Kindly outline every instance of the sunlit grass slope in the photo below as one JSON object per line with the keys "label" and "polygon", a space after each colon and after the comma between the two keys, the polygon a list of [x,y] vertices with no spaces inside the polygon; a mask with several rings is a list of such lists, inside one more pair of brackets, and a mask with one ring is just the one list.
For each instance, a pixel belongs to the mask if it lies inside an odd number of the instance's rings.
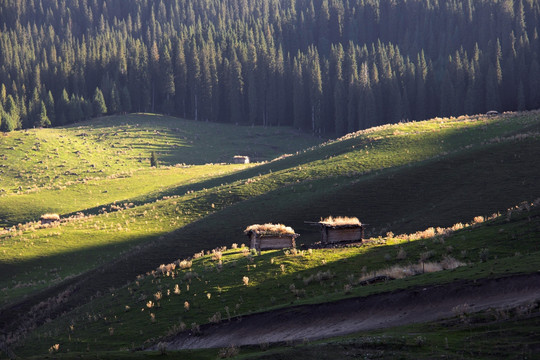
{"label": "sunlit grass slope", "polygon": [[[283,154],[297,151],[320,143],[320,139],[285,128],[244,127],[192,121],[157,115],[134,114],[122,116],[107,117],[81,123],[67,127],[18,131],[0,136],[0,226],[12,225],[36,219],[45,212],[69,213],[117,201],[124,201],[185,182],[188,176],[195,183],[207,178],[240,169],[246,166],[192,167],[188,170],[178,165],[198,165],[214,163],[230,163],[234,155],[248,155],[255,161],[266,161]],[[161,170],[150,169],[149,157],[152,151],[156,151],[160,163],[168,168]]]}
{"label": "sunlit grass slope", "polygon": [[[317,230],[304,224],[304,220],[315,220],[328,215],[355,215],[368,225],[371,233],[391,231],[412,231],[429,226],[446,226],[469,219],[479,214],[487,215],[522,201],[536,198],[539,191],[536,176],[540,171],[537,156],[539,152],[538,132],[540,121],[537,113],[526,113],[493,118],[475,117],[452,119],[436,119],[424,122],[401,124],[368,130],[296,155],[231,174],[183,186],[173,186],[165,191],[167,197],[146,197],[151,202],[124,203],[105,207],[105,213],[73,220],[54,228],[40,229],[30,224],[1,235],[0,268],[4,276],[0,281],[0,294],[5,304],[114,260],[126,262],[122,267],[109,269],[106,278],[112,285],[117,285],[160,263],[227,243],[244,241],[242,231],[247,225],[257,222],[282,222],[292,226],[303,235],[298,241],[308,243],[318,240]],[[132,256],[125,255],[144,244],[144,251]],[[89,292],[98,290],[90,286]],[[161,240],[148,244],[162,236]]]}
{"label": "sunlit grass slope", "polygon": [[[448,229],[431,229],[406,236],[389,236],[372,239],[370,244],[354,248],[268,251],[258,255],[241,246],[227,250],[221,249],[205,254],[197,254],[193,260],[179,261],[148,272],[120,289],[114,289],[103,296],[55,321],[41,327],[20,349],[21,354],[44,354],[51,345],[58,343],[62,352],[126,350],[148,345],[187,329],[197,332],[198,326],[207,323],[219,323],[244,314],[299,304],[325,302],[349,297],[366,295],[415,286],[446,283],[460,279],[476,279],[538,270],[537,260],[540,255],[540,199],[535,204],[527,203],[488,220],[478,216],[468,224],[459,223]],[[389,280],[369,285],[364,281],[381,275],[388,276]]]}

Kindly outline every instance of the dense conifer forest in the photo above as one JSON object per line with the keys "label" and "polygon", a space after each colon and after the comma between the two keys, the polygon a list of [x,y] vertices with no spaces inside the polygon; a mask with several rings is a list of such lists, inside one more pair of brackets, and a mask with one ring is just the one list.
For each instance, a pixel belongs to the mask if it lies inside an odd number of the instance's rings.
{"label": "dense conifer forest", "polygon": [[207,121],[275,126],[288,125],[316,133],[340,134],[381,124],[440,116],[480,113],[489,110],[522,110],[540,107],[539,25],[540,0],[152,0],[1,0],[0,12],[0,130],[7,131],[19,128],[62,125],[101,115],[129,112],[154,112]]}

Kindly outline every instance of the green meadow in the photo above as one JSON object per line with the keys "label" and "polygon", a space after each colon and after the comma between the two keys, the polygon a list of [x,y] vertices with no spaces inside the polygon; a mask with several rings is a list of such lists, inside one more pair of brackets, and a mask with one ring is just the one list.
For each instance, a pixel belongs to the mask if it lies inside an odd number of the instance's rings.
{"label": "green meadow", "polygon": [[[75,352],[129,351],[151,345],[182,331],[193,331],[202,324],[234,321],[238,316],[301,304],[320,303],[414,287],[447,283],[460,279],[478,279],[520,273],[534,272],[538,270],[537,260],[540,255],[539,235],[540,201],[536,205],[528,204],[490,219],[477,218],[467,224],[459,224],[447,229],[431,229],[413,234],[377,238],[360,247],[331,249],[283,250],[266,251],[259,255],[240,244],[197,254],[192,258],[164,265],[139,276],[121,288],[112,290],[103,296],[40,328],[24,344],[20,354],[45,353],[52,343],[59,343],[64,351]],[[381,275],[388,276],[389,280],[370,285],[364,281]]]}
{"label": "green meadow", "polygon": [[[420,285],[535,271],[539,251],[538,208],[530,205],[539,195],[540,114],[531,112],[488,117],[482,116],[437,119],[378,127],[328,141],[278,128],[258,128],[202,123],[144,114],[105,118],[68,127],[17,132],[0,138],[1,171],[0,221],[9,228],[0,232],[0,301],[11,329],[18,328],[16,311],[9,317],[9,309],[29,309],[63,292],[67,297],[41,314],[43,320],[25,325],[36,330],[16,332],[17,352],[26,356],[47,353],[52,345],[60,344],[59,353],[130,350],[157,342],[162,337],[203,324],[255,312],[304,303],[317,303]],[[331,215],[357,216],[368,226],[369,243],[357,248],[275,251],[252,254],[241,245],[248,242],[242,230],[252,223],[278,222],[289,225],[302,235],[296,243],[308,245],[321,240],[317,228],[304,224]],[[455,268],[400,278],[376,285],[360,286],[362,279],[394,267],[414,267],[421,258],[436,264],[458,264]],[[62,222],[44,226],[35,221],[46,212],[60,213]],[[227,164],[235,154],[248,155],[259,163],[235,165]],[[163,166],[149,168],[150,152],[155,151]],[[159,265],[175,263],[174,269],[156,271]],[[415,236],[398,237],[394,234],[418,232]],[[453,229],[446,234],[442,229],[458,224]],[[519,212],[506,210],[520,204]],[[178,259],[192,259],[183,264]]]}
{"label": "green meadow", "polygon": [[[0,138],[0,225],[10,226],[38,219],[41,214],[51,212],[65,214],[163,191],[168,188],[191,183],[195,185],[206,179],[242,169],[247,166],[217,166],[222,163],[231,163],[233,156],[240,154],[249,156],[255,161],[267,161],[285,153],[295,152],[319,143],[319,139],[284,128],[243,127],[190,121],[158,115],[136,114],[132,115],[107,117],[61,128],[24,130],[6,134]],[[149,160],[152,151],[156,152],[160,162],[165,168],[151,170]]]}

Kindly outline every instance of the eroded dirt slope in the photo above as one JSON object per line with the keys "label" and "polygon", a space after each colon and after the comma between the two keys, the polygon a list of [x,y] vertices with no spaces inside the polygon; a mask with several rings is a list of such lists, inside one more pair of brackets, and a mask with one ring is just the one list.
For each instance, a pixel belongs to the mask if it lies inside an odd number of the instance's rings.
{"label": "eroded dirt slope", "polygon": [[353,298],[331,303],[299,306],[285,309],[246,316],[216,325],[206,325],[201,328],[203,334],[196,336],[186,332],[181,334],[167,344],[168,349],[212,348],[225,347],[231,345],[244,345],[290,341],[321,339],[361,331],[431,321],[456,315],[458,311],[474,312],[490,308],[514,307],[524,303],[540,300],[540,271],[539,273],[509,276],[501,278],[457,281],[452,283],[396,291],[359,298]]}

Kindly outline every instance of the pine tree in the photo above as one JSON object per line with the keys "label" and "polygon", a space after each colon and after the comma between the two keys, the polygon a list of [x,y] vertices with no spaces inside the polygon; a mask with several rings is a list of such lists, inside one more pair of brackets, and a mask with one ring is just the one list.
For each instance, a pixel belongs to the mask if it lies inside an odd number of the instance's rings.
{"label": "pine tree", "polygon": [[343,47],[340,43],[332,47],[332,53],[331,64],[334,68],[333,75],[335,81],[333,93],[335,131],[337,135],[342,135],[346,134],[347,130],[346,115],[347,117],[347,97],[343,74],[343,66],[344,52]]}
{"label": "pine tree", "polygon": [[529,82],[529,96],[528,107],[532,109],[536,109],[540,107],[540,67],[537,59],[535,55],[531,62],[530,67],[528,74]]}
{"label": "pine tree", "polygon": [[19,109],[15,100],[12,95],[8,95],[5,108],[5,113],[7,114],[7,118],[5,118],[5,131],[9,132],[17,129],[21,128],[21,119]]}
{"label": "pine tree", "polygon": [[59,125],[63,125],[68,123],[69,121],[68,113],[70,100],[67,92],[65,88],[64,88],[62,92],[60,100],[57,104],[56,115],[57,113],[57,121]]}
{"label": "pine tree", "polygon": [[309,85],[309,95],[311,115],[311,131],[315,133],[321,133],[323,128],[322,124],[321,113],[322,91],[322,80],[319,56],[316,48],[312,47],[308,50],[308,66],[307,66]]}
{"label": "pine tree", "polygon": [[302,66],[298,58],[294,58],[293,75],[293,99],[294,119],[293,124],[295,128],[300,129],[304,129],[306,111],[305,113],[305,95],[303,75],[303,71]]}
{"label": "pine tree", "polygon": [[241,123],[244,117],[243,105],[244,89],[244,83],[242,75],[242,66],[237,57],[234,53],[230,67],[230,88],[228,94],[229,94],[230,110],[231,122],[236,123]]}
{"label": "pine tree", "polygon": [[122,89],[120,96],[121,106],[123,112],[131,112],[132,108],[131,95],[126,85]]}
{"label": "pine tree", "polygon": [[526,110],[526,100],[523,82],[521,80],[519,83],[518,89],[518,93],[517,97],[518,101],[517,109],[518,111],[522,111]]}
{"label": "pine tree", "polygon": [[155,151],[152,151],[151,153],[150,162],[150,166],[153,167],[159,167],[159,162]]}
{"label": "pine tree", "polygon": [[174,58],[175,88],[175,105],[176,113],[183,117],[187,116],[186,110],[187,90],[187,83],[188,79],[187,74],[187,66],[184,47],[183,41],[180,39],[178,39],[176,46]]}
{"label": "pine tree", "polygon": [[1,118],[0,123],[0,131],[5,132],[10,132],[16,129],[12,121],[10,116],[7,112],[3,111],[0,114]]}
{"label": "pine tree", "polygon": [[93,116],[95,117],[99,117],[106,113],[107,113],[107,106],[106,106],[104,97],[102,92],[97,86],[94,93],[94,95],[92,104],[93,106]]}
{"label": "pine tree", "polygon": [[[156,113],[156,87],[158,86],[159,72],[159,65],[160,55],[158,50],[157,43],[154,41],[151,46],[149,60],[150,58],[151,82],[151,109],[152,113]],[[116,112],[112,109],[114,104],[110,105],[112,113]]]}
{"label": "pine tree", "polygon": [[56,125],[55,104],[54,98],[51,91],[49,90],[45,101],[46,109],[48,117],[51,123],[51,125]]}
{"label": "pine tree", "polygon": [[68,107],[67,118],[70,123],[74,122],[78,122],[82,120],[84,118],[84,114],[82,108],[80,98],[79,98],[74,94],[72,94],[69,100]]}
{"label": "pine tree", "polygon": [[115,82],[111,90],[109,110],[111,114],[117,114],[121,112],[121,105],[120,96],[117,87]]}
{"label": "pine tree", "polygon": [[3,107],[4,106],[6,105],[7,97],[7,91],[6,87],[4,83],[2,83],[0,87],[0,103]]}
{"label": "pine tree", "polygon": [[358,130],[358,106],[359,94],[358,71],[356,55],[356,51],[352,42],[351,42],[347,51],[345,59],[345,73],[347,77],[347,81],[348,87],[347,91],[348,95],[347,106],[347,132],[349,133]]}
{"label": "pine tree", "polygon": [[51,121],[50,121],[48,116],[47,115],[47,110],[44,102],[42,101],[41,100],[40,107],[40,112],[38,126],[41,127],[47,127],[51,126]]}
{"label": "pine tree", "polygon": [[169,114],[173,112],[174,107],[173,100],[175,93],[175,89],[174,74],[171,56],[167,47],[164,47],[163,54],[160,58],[160,65],[159,72],[161,76],[160,87],[160,92],[164,99],[164,104],[163,108],[164,112]]}

